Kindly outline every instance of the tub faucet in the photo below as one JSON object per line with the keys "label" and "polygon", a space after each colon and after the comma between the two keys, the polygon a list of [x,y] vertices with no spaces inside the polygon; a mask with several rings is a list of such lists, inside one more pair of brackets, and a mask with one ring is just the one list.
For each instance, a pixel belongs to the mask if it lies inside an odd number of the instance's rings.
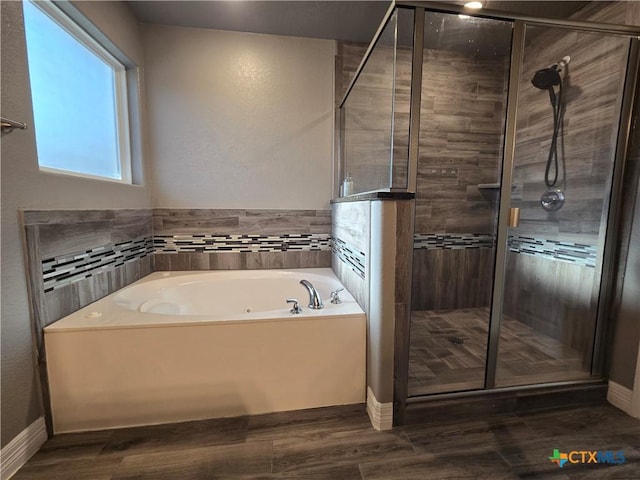
{"label": "tub faucet", "polygon": [[308,281],[303,279],[299,283],[307,288],[310,297],[309,304],[309,308],[314,309],[321,309],[324,307],[320,296],[318,292],[312,284]]}

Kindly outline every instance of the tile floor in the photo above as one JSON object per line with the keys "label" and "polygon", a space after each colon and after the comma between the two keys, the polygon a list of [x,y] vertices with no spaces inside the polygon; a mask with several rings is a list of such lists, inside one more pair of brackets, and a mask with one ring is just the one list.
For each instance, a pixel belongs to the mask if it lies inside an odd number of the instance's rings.
{"label": "tile floor", "polygon": [[[489,308],[430,311],[412,311],[409,374],[409,396],[478,389],[483,388],[488,334]],[[590,373],[584,370],[580,353],[551,338],[537,332],[530,327],[509,317],[504,317],[501,328],[496,379],[497,386],[509,386],[590,378]]]}
{"label": "tile floor", "polygon": [[[430,419],[428,423],[411,425],[384,432],[371,429],[363,404],[263,415],[55,436],[15,475],[14,480],[85,480],[163,479],[178,480],[204,479],[249,480],[297,479],[302,480],[339,480],[512,479],[525,478],[548,479],[636,479],[640,470],[640,423],[608,404],[538,413],[489,415],[474,420]],[[549,460],[555,447],[564,453],[574,450],[602,450],[623,451],[626,461],[622,464],[567,464],[561,468]]]}

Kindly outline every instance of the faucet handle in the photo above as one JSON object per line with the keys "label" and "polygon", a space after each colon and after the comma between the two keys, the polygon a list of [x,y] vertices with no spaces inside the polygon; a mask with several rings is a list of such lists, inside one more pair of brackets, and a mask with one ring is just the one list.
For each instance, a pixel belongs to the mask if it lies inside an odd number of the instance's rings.
{"label": "faucet handle", "polygon": [[299,305],[297,299],[290,298],[285,300],[288,303],[292,303],[293,305],[291,310],[290,311],[291,314],[299,314],[302,312],[302,308]]}
{"label": "faucet handle", "polygon": [[343,288],[339,288],[330,293],[331,303],[334,304],[341,304],[342,302],[340,298],[339,297],[339,293],[345,289]]}

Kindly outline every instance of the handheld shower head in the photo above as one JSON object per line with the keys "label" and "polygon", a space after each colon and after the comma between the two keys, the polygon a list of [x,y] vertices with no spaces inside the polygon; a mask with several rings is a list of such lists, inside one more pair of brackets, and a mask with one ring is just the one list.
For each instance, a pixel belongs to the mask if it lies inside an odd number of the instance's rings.
{"label": "handheld shower head", "polygon": [[550,67],[542,69],[537,71],[531,81],[532,84],[537,88],[542,90],[553,89],[553,87],[559,85],[561,81],[560,75],[558,69],[558,63]]}

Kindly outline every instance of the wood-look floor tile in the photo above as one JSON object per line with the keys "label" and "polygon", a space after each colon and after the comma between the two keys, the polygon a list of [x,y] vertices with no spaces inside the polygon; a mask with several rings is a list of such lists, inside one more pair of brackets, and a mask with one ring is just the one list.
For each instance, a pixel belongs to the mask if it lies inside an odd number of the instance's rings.
{"label": "wood-look floor tile", "polygon": [[498,416],[487,420],[467,421],[452,421],[442,424],[433,424],[426,426],[411,426],[405,427],[406,434],[415,448],[419,452],[440,454],[459,449],[470,450],[480,447],[489,447],[496,448],[502,445],[510,445],[530,437],[532,433],[528,426],[520,420],[511,416]]}
{"label": "wood-look floor tile", "polygon": [[113,430],[106,431],[88,432],[56,435],[45,442],[39,451],[30,459],[30,463],[42,463],[83,458],[91,458],[95,457],[99,454],[113,434]]}
{"label": "wood-look floor tile", "polygon": [[512,472],[496,452],[485,448],[472,453],[454,450],[448,455],[440,455],[424,454],[396,460],[363,463],[360,468],[364,480],[394,480],[398,479],[407,480],[442,479],[518,479]]}
{"label": "wood-look floor tile", "polygon": [[575,435],[597,431],[601,434],[610,433],[614,435],[627,434],[640,438],[640,421],[636,420],[619,410],[608,405],[574,408],[537,413],[521,413],[520,416],[532,430],[542,435],[556,437],[571,432]]}
{"label": "wood-look floor tile", "polygon": [[233,479],[271,475],[272,447],[272,442],[253,442],[231,445],[197,448],[177,451],[126,456],[111,480],[127,480],[131,479],[144,480],[188,480]]}
{"label": "wood-look floor tile", "polygon": [[253,416],[249,418],[247,441],[268,440],[281,440],[295,437],[301,440],[316,440],[324,438],[336,432],[361,429],[367,430],[372,428],[363,403],[344,406],[310,409]]}
{"label": "wood-look floor tile", "polygon": [[107,458],[95,457],[97,458],[64,459],[54,462],[33,463],[29,462],[12,477],[13,480],[111,480],[114,473],[116,471],[122,460],[121,458]]}
{"label": "wood-look floor tile", "polygon": [[358,463],[342,465],[330,465],[322,467],[317,467],[307,471],[303,470],[287,471],[272,475],[272,480],[294,480],[292,479],[301,480],[361,480],[361,476]]}
{"label": "wood-look floor tile", "polygon": [[101,452],[101,456],[118,456],[133,455],[150,452],[156,452],[165,450],[170,451],[208,446],[239,443],[245,441],[248,421],[247,417],[213,419],[152,426],[128,428],[115,431]]}
{"label": "wood-look floor tile", "polygon": [[[409,395],[417,395],[477,389],[483,387],[489,320],[489,309],[484,307],[450,310],[437,310],[413,311],[411,315]],[[590,373],[583,368],[581,353],[505,315],[502,321],[500,333],[500,350],[498,359],[497,386],[508,386],[585,378],[590,378]]]}
{"label": "wood-look floor tile", "polygon": [[[423,423],[409,425],[385,432],[375,431],[369,424],[362,405],[343,406],[229,419],[192,422],[54,437],[14,478],[36,480],[76,479],[80,480],[165,479],[177,480],[204,479],[245,480],[329,480],[498,479],[522,478],[564,480],[620,478],[635,479],[640,468],[640,422],[609,405],[588,406],[534,414],[494,414],[491,409],[470,421],[462,421],[469,400],[456,406],[445,402],[422,419]],[[574,449],[624,451],[627,462],[621,465],[566,465],[561,469],[548,459],[555,447],[566,452]],[[97,456],[92,457],[104,442],[108,450]]]}
{"label": "wood-look floor tile", "polygon": [[382,432],[370,429],[333,433],[320,440],[302,441],[297,438],[293,438],[274,441],[273,473],[284,474],[295,477],[304,474],[310,475],[316,471],[325,469],[327,465],[342,466],[358,463],[378,458],[382,455],[389,459],[416,454],[407,438],[401,430]]}

